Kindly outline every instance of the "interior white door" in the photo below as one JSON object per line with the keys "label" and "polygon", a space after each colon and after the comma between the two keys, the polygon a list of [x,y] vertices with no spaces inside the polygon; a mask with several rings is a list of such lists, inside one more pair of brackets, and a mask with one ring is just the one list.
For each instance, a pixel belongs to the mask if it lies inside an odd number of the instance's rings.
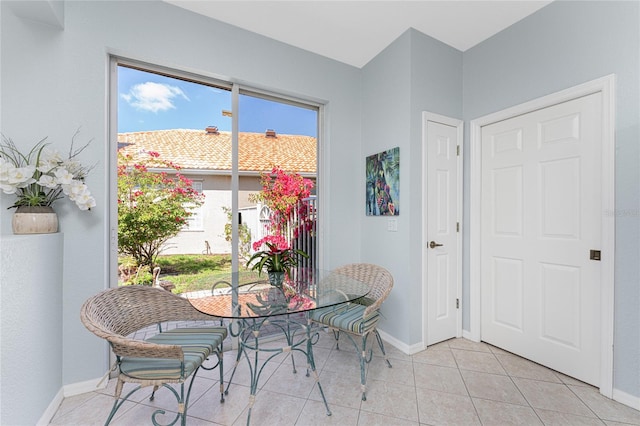
{"label": "interior white door", "polygon": [[427,275],[427,346],[457,336],[459,328],[458,261],[458,227],[457,223],[458,213],[458,127],[427,120],[426,127],[427,173],[426,220],[427,252],[426,261]]}
{"label": "interior white door", "polygon": [[600,250],[602,214],[601,197],[601,94],[597,93],[482,127],[481,288],[481,336],[482,340],[596,386],[600,379],[600,261],[590,259],[591,250]]}

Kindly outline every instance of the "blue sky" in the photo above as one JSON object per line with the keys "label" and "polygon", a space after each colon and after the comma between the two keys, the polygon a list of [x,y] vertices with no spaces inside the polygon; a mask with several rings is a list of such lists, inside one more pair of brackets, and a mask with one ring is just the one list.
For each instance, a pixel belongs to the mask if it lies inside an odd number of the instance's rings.
{"label": "blue sky", "polygon": [[[222,110],[231,111],[231,92],[225,90],[123,67],[118,67],[118,132],[131,132],[149,130],[176,129],[204,129],[212,124],[222,131],[231,131],[231,118],[222,115]],[[261,99],[241,94],[239,106],[239,123],[240,131],[261,133],[268,129],[273,129],[282,134],[297,134],[317,137],[317,115],[316,111]]]}

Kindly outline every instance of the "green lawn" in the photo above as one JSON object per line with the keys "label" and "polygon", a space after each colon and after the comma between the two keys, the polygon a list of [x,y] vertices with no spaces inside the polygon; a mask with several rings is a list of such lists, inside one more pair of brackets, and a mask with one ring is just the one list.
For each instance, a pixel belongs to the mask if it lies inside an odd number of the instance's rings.
{"label": "green lawn", "polygon": [[[187,289],[191,291],[196,290],[211,289],[214,283],[222,278],[227,278],[231,270],[231,255],[217,255],[166,255],[158,257],[157,262],[161,269],[160,279],[172,282],[176,286],[173,292],[177,294],[183,293]],[[152,277],[149,272],[143,271],[137,275],[137,279],[127,282],[127,284],[133,284],[137,283],[151,285]],[[132,259],[124,258],[119,258],[119,264],[130,264]]]}

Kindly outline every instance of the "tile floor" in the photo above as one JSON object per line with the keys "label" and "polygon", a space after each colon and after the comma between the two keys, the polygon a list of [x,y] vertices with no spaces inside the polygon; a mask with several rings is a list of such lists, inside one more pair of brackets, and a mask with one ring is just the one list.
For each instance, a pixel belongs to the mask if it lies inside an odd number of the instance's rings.
{"label": "tile floor", "polygon": [[[640,425],[640,412],[601,396],[595,388],[484,343],[476,343],[463,339],[454,339],[433,346],[410,357],[388,344],[386,348],[393,366],[389,370],[377,351],[368,368],[368,392],[366,401],[361,401],[358,364],[353,347],[346,339],[341,339],[340,350],[336,350],[332,334],[320,332],[321,338],[313,348],[321,382],[333,414],[328,418],[313,378],[305,376],[305,362],[296,356],[297,374],[293,374],[290,358],[282,354],[268,363],[262,373],[259,390],[251,417],[253,425],[479,425]],[[218,371],[201,371],[195,381],[187,419],[187,425],[241,425],[246,423],[249,389],[246,363],[243,359],[234,378],[225,402],[219,403]],[[51,425],[102,425],[112,406],[113,379],[106,389],[64,399]],[[134,401],[126,403],[119,411],[112,425],[150,425],[150,415],[159,407],[175,409],[176,402],[166,388],[158,392],[154,401],[148,401],[148,388],[134,395]],[[235,359],[235,351],[225,352],[225,373],[228,380]]]}

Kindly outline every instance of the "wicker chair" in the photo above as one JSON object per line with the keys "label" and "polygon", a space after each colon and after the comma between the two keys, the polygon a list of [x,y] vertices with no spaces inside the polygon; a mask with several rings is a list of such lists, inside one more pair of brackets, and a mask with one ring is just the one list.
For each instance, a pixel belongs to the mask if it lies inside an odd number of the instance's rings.
{"label": "wicker chair", "polygon": [[[377,265],[360,263],[345,265],[336,269],[335,272],[349,276],[366,283],[370,286],[370,291],[365,297],[361,298],[350,304],[319,309],[311,313],[311,319],[317,323],[328,328],[333,331],[336,341],[336,349],[339,349],[338,343],[340,332],[344,332],[355,346],[359,356],[361,375],[362,400],[366,400],[366,377],[365,366],[371,361],[374,349],[370,348],[367,356],[367,340],[370,335],[374,334],[388,367],[392,366],[386,355],[383,342],[376,328],[380,317],[379,309],[381,305],[388,296],[393,286],[393,278],[387,270]],[[360,339],[360,345],[355,339]]]}
{"label": "wicker chair", "polygon": [[[161,323],[168,321],[212,321],[217,319],[197,311],[186,299],[161,289],[145,286],[124,286],[106,290],[88,299],[81,308],[81,320],[88,330],[107,340],[116,356],[116,361],[112,371],[117,369],[118,373],[114,404],[105,424],[109,424],[120,407],[136,391],[147,386],[154,386],[150,400],[154,399],[155,392],[161,386],[168,388],[179,402],[176,416],[170,424],[175,424],[180,417],[181,424],[185,425],[190,392],[197,372],[201,366],[208,370],[219,367],[221,400],[223,403],[223,366],[222,343],[227,335],[226,327],[189,327],[162,331]],[[158,324],[159,333],[145,340],[135,340],[129,336],[142,328]],[[140,384],[121,399],[124,382]],[[212,354],[217,355],[217,363],[210,367],[203,367],[204,361]],[[157,409],[152,416],[152,423],[157,425],[156,416],[166,412]],[[191,380],[185,397],[185,382],[191,375]],[[180,394],[172,387],[171,383],[180,385]]]}

